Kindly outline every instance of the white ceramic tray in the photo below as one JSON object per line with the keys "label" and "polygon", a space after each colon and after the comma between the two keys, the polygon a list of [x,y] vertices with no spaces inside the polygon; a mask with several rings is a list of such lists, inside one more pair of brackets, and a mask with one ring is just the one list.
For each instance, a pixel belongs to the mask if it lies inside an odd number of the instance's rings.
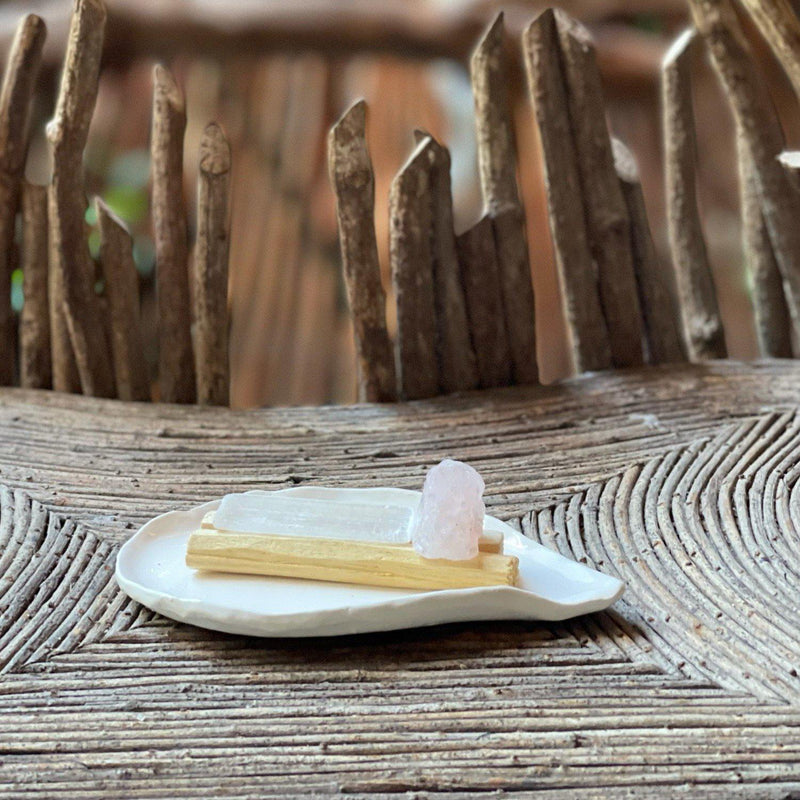
{"label": "white ceramic tray", "polygon": [[[432,591],[384,588],[293,579],[199,572],[185,566],[185,553],[189,534],[200,527],[203,515],[219,506],[219,499],[187,511],[172,511],[147,522],[119,551],[115,575],[121,588],[132,598],[166,617],[215,630],[245,635],[295,637],[351,634],[474,620],[560,620],[605,609],[624,592],[622,582],[562,556],[525,537],[505,523],[487,514],[484,528],[504,533],[504,552],[519,557],[519,585]],[[342,489],[299,487],[281,491],[305,497],[321,497],[359,502],[418,504],[420,492],[392,488]]]}

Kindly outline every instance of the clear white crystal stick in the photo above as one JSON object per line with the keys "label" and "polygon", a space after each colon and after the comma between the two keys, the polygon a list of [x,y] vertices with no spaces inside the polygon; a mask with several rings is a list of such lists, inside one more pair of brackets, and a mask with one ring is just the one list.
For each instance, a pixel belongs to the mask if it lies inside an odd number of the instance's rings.
{"label": "clear white crystal stick", "polygon": [[270,492],[254,492],[226,495],[214,515],[214,527],[220,530],[243,533],[260,533],[284,536],[307,537],[380,542],[390,544],[402,544],[410,542],[410,523],[413,512],[409,507],[387,504],[383,505],[314,499]]}

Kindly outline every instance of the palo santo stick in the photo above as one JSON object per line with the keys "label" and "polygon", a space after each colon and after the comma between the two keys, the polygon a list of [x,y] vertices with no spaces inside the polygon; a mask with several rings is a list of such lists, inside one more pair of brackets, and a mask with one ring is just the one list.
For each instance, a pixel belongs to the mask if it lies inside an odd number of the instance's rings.
{"label": "palo santo stick", "polygon": [[189,568],[243,574],[251,574],[413,589],[454,589],[480,586],[515,585],[518,573],[518,558],[511,556],[480,553],[476,558],[463,561],[424,558],[409,546],[370,542],[248,534],[219,533],[200,530],[190,535],[185,562]]}
{"label": "palo santo stick", "polygon": [[[483,553],[502,553],[503,543],[503,534],[498,531],[484,530],[479,540],[479,551]],[[205,514],[201,523],[201,529],[205,531],[220,533],[226,536],[228,532],[222,531],[215,528],[214,523],[214,512],[212,511]]]}

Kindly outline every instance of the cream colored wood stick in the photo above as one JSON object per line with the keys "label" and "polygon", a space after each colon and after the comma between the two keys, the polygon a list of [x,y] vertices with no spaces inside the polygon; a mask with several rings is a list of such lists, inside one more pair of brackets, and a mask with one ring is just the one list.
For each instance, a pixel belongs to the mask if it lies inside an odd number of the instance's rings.
{"label": "cream colored wood stick", "polygon": [[518,573],[518,558],[511,556],[481,553],[474,559],[463,561],[423,558],[410,546],[370,542],[233,533],[199,530],[190,535],[185,564],[194,569],[404,588],[427,589],[452,589],[499,585],[515,585]]}
{"label": "cream colored wood stick", "polygon": [[[503,534],[498,531],[484,530],[479,540],[479,551],[482,553],[502,553],[503,549]],[[201,523],[202,530],[216,531],[218,533],[226,533],[215,528],[214,523],[214,512],[212,511],[205,514]]]}

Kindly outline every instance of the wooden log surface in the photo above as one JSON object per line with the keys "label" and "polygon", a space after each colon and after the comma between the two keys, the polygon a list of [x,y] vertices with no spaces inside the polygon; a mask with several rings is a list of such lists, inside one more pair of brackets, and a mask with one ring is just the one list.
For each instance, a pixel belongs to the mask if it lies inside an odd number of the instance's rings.
{"label": "wooden log surface", "polygon": [[[9,796],[196,796],[200,786],[210,795],[388,797],[402,793],[478,796],[496,792],[552,798],[644,797],[785,798],[800,788],[797,745],[800,722],[796,596],[798,429],[795,413],[800,366],[790,361],[764,361],[754,366],[723,362],[640,369],[575,379],[554,387],[517,387],[407,404],[247,411],[128,403],[17,389],[0,390],[0,534],[4,593],[0,626],[0,714],[5,752],[0,765],[0,785]],[[479,465],[487,480],[487,508],[552,549],[624,578],[627,592],[611,611],[558,623],[476,623],[342,638],[257,640],[202,631],[166,620],[125,599],[112,580],[116,545],[146,518],[242,488],[279,488],[300,484],[419,487],[426,469],[443,455],[456,455]]]}
{"label": "wooden log surface", "polygon": [[679,36],[665,56],[662,68],[663,137],[665,153],[668,228],[685,344],[689,359],[696,360],[726,357],[727,353],[722,323],[698,208],[696,190],[696,146],[690,70],[692,49],[697,41],[695,31],[688,30]]}

